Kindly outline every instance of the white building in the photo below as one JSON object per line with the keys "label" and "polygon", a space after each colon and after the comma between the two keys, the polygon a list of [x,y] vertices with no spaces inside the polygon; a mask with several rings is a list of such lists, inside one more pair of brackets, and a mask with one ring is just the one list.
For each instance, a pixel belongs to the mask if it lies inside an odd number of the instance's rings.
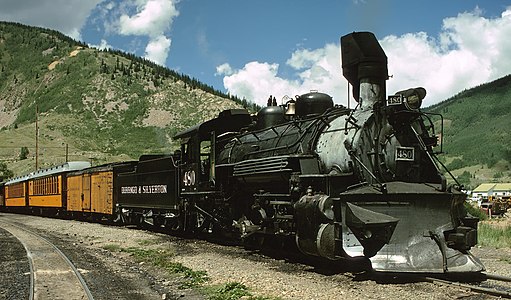
{"label": "white building", "polygon": [[472,199],[476,199],[475,198],[484,200],[489,198],[487,197],[492,196],[511,196],[511,183],[484,183],[475,188],[472,192]]}

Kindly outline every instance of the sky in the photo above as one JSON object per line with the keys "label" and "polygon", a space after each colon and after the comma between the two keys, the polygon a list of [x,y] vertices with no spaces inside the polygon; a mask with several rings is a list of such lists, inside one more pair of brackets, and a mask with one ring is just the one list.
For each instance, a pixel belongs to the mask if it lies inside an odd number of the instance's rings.
{"label": "sky", "polygon": [[340,37],[355,31],[370,31],[375,34],[388,58],[389,79],[387,85],[387,94],[414,87],[423,87],[428,91],[423,106],[428,106],[449,98],[461,91],[511,74],[511,0],[435,0],[421,1],[397,0],[148,0],[0,0],[0,20],[54,29],[97,48],[112,48],[144,57],[164,66],[195,78],[221,91],[264,105],[269,95],[275,96],[279,103],[286,96],[291,97],[314,90],[330,94],[336,104],[348,105],[347,82],[342,75],[340,52]]}

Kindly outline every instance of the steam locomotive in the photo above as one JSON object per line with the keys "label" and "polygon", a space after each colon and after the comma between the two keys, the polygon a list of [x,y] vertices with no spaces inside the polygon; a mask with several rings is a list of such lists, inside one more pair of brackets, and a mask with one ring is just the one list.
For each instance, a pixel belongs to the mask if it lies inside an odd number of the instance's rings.
{"label": "steam locomotive", "polygon": [[[341,37],[342,64],[343,74],[352,86],[357,105],[356,109],[335,105],[329,95],[317,92],[300,95],[279,106],[271,96],[267,105],[254,117],[242,109],[225,110],[217,117],[178,133],[175,138],[181,140],[181,148],[172,155],[144,155],[138,161],[110,164],[97,167],[66,168],[34,174],[5,182],[3,206],[20,208],[95,217],[110,217],[114,222],[145,224],[180,231],[221,234],[252,245],[268,239],[287,241],[292,240],[303,254],[335,261],[352,257],[367,257],[374,270],[389,272],[418,272],[439,273],[480,272],[485,268],[469,251],[477,242],[477,220],[464,210],[465,196],[456,185],[449,185],[439,169],[434,148],[438,145],[433,118],[419,109],[426,92],[422,87],[404,90],[386,97],[387,57],[373,34],[366,32],[357,32]],[[31,201],[50,192],[56,202]],[[40,187],[36,194],[35,185],[53,184],[53,189]]]}

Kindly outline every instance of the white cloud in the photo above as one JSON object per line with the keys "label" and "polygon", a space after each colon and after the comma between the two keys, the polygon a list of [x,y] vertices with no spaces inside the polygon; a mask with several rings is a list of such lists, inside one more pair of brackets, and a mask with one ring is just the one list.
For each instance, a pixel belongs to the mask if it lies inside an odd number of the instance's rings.
{"label": "white cloud", "polygon": [[299,50],[292,54],[291,59],[287,61],[287,64],[296,69],[301,68],[301,69],[306,68],[298,74],[300,79],[301,79],[300,90],[304,92],[308,92],[311,90],[317,90],[323,92],[327,92],[334,97],[334,100],[342,100],[335,98],[340,98],[344,89],[342,88],[346,86],[342,76],[340,58],[340,49],[338,45],[328,44],[322,48],[312,51]]}
{"label": "white cloud", "polygon": [[[462,13],[455,17],[444,19],[442,30],[436,39],[423,32],[405,34],[401,36],[391,36],[383,37],[380,42],[388,57],[390,75],[394,76],[387,83],[387,93],[391,94],[407,88],[421,86],[427,89],[426,106],[443,100],[465,89],[493,80],[511,73],[511,38],[511,6],[497,18],[484,18],[480,9],[476,8],[473,12]],[[322,48],[312,50],[308,49],[296,50],[285,63],[294,69],[299,80],[289,80],[278,76],[278,64],[263,62],[249,62],[240,70],[231,70],[232,74],[224,73],[224,85],[228,92],[264,105],[269,94],[279,97],[307,92],[312,88],[333,95],[335,103],[346,104],[347,86],[340,67],[340,51],[338,45],[327,44]]]}
{"label": "white cloud", "polygon": [[[137,0],[132,4],[135,4],[136,13],[130,16],[126,12],[119,16],[117,27],[117,33],[125,35],[149,36],[149,41],[146,47],[145,57],[159,64],[164,65],[170,49],[171,41],[165,34],[170,28],[173,22],[173,19],[179,15],[179,12],[175,6],[176,0]],[[105,26],[109,28],[111,26]]]}
{"label": "white cloud", "polygon": [[89,16],[92,10],[101,0],[92,0],[88,1],[78,0],[55,0],[51,1],[30,1],[30,4],[25,1],[1,1],[0,20],[17,22],[29,25],[55,29],[75,39],[81,39],[80,30]]}
{"label": "white cloud", "polygon": [[306,49],[296,50],[292,55],[291,58],[287,60],[287,64],[296,69],[300,69],[307,68],[313,66],[315,62],[319,60],[325,56],[325,49],[318,49],[313,51]]}
{"label": "white cloud", "polygon": [[171,44],[171,40],[162,35],[150,40],[145,50],[146,52],[146,58],[157,63],[161,65],[165,65],[165,62],[168,55],[169,49]]}
{"label": "white cloud", "polygon": [[221,75],[232,75],[233,73],[232,67],[227,63],[225,63],[216,67],[216,72],[215,74],[216,76]]}
{"label": "white cloud", "polygon": [[388,90],[393,92],[398,89],[415,86],[422,86],[426,88],[428,95],[425,100],[425,105],[430,105],[446,99],[462,90],[505,76],[511,72],[511,60],[508,55],[511,51],[511,42],[508,37],[511,36],[511,7],[503,12],[500,18],[489,19],[481,16],[482,11],[477,8],[472,12],[459,14],[458,16],[444,19],[442,30],[437,41],[423,33],[407,34],[400,37],[390,36],[382,39],[382,46],[385,50],[389,59],[389,73],[396,76],[388,82]]}
{"label": "white cloud", "polygon": [[82,40],[80,30],[77,28],[72,28],[69,32],[65,33],[64,34],[74,39],[75,40],[80,41]]}
{"label": "white cloud", "polygon": [[137,13],[133,16],[129,16],[126,14],[121,15],[119,21],[119,33],[126,35],[147,35],[153,38],[160,36],[167,30],[169,30],[174,18],[177,17],[179,14],[172,0],[149,0],[141,1],[139,0],[136,4]]}
{"label": "white cloud", "polygon": [[112,48],[112,46],[108,44],[108,43],[105,39],[101,39],[100,44],[98,45],[90,45],[88,46],[92,47],[102,50],[108,49]]}
{"label": "white cloud", "polygon": [[115,8],[116,4],[113,2],[110,2],[106,3],[106,4],[104,8],[108,11],[113,10],[111,9]]}
{"label": "white cloud", "polygon": [[262,105],[266,103],[267,98],[271,94],[275,96],[279,99],[288,93],[296,91],[298,87],[298,84],[291,81],[280,78],[277,76],[278,64],[273,64],[254,62],[250,62],[245,65],[243,69],[235,71],[232,75],[224,77],[223,81],[225,86],[229,91],[234,93],[241,98],[246,98]]}
{"label": "white cloud", "polygon": [[[332,44],[327,44],[324,48],[313,50],[298,50],[293,53],[287,64],[296,70],[299,80],[288,80],[278,76],[279,64],[274,64],[255,62],[251,62],[245,65],[243,69],[239,70],[235,70],[229,69],[231,74],[224,73],[224,86],[231,93],[235,94],[240,97],[248,99],[264,106],[270,94],[276,97],[279,101],[285,96],[293,97],[298,94],[306,93],[312,90],[317,90],[323,92],[327,92],[336,97],[343,91],[342,87],[344,83],[341,78],[340,67],[339,47]],[[217,74],[227,66],[231,67],[227,63],[217,67]]]}

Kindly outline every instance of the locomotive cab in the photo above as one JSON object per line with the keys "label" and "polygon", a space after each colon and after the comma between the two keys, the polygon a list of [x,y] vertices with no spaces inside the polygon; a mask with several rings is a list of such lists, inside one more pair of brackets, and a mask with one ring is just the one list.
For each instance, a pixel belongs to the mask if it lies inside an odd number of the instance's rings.
{"label": "locomotive cab", "polygon": [[213,191],[216,185],[216,150],[218,147],[217,139],[230,133],[238,132],[243,128],[248,127],[252,122],[251,116],[246,109],[230,109],[220,113],[218,117],[197,125],[177,134],[174,138],[181,139],[181,165],[180,169],[181,187],[181,192],[186,194],[190,193],[192,194],[203,191]]}

